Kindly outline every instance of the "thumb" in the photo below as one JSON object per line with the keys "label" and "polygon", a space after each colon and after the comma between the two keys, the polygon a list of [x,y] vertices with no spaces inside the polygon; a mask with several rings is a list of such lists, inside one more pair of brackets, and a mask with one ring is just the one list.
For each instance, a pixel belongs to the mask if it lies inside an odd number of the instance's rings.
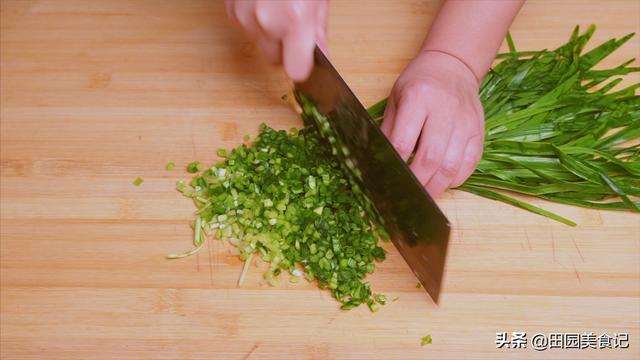
{"label": "thumb", "polygon": [[283,62],[285,70],[290,78],[295,82],[301,82],[307,79],[311,72],[313,67],[314,36],[313,29],[302,27],[299,30],[290,32],[283,38]]}

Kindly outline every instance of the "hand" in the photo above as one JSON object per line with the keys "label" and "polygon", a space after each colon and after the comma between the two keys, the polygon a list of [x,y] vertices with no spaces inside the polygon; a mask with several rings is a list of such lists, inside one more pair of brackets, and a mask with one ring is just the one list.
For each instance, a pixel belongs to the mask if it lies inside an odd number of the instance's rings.
{"label": "hand", "polygon": [[416,153],[410,166],[417,178],[425,187],[432,197],[438,197],[447,189],[461,185],[472,174],[482,155],[484,135],[484,112],[478,95],[479,83],[473,72],[456,57],[437,51],[423,51],[410,63],[397,80],[390,95],[382,126],[382,130],[406,162],[415,148]]}
{"label": "hand", "polygon": [[256,41],[258,46],[270,62],[275,65],[283,63],[285,70],[290,78],[295,81],[304,81],[310,74],[313,64],[313,52],[316,41],[323,51],[326,47],[328,0],[226,0],[227,15],[242,28],[252,40]]}

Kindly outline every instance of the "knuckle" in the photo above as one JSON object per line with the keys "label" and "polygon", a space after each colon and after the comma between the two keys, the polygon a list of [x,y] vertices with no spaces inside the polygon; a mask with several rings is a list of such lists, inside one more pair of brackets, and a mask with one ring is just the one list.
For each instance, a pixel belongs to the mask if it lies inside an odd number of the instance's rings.
{"label": "knuckle", "polygon": [[458,166],[454,163],[445,161],[441,165],[439,171],[443,175],[448,178],[452,178],[456,175],[458,170]]}
{"label": "knuckle", "polygon": [[421,158],[421,164],[426,168],[432,167],[438,164],[439,156],[435,151],[426,151]]}
{"label": "knuckle", "polygon": [[476,120],[477,118],[477,122],[481,127],[482,128],[484,127],[485,119],[484,109],[481,105],[478,109],[475,110],[477,115]]}
{"label": "knuckle", "polygon": [[431,91],[431,86],[427,83],[423,81],[412,81],[405,86],[403,91],[404,95],[410,98],[417,97],[417,98],[421,97],[428,96]]}
{"label": "knuckle", "polygon": [[466,108],[466,104],[464,99],[458,94],[455,91],[443,89],[438,89],[436,94],[431,95],[435,98],[439,100],[436,100],[441,103],[442,106],[450,109],[455,110],[460,114]]}
{"label": "knuckle", "polygon": [[464,101],[459,96],[452,92],[447,91],[443,91],[442,96],[446,99],[447,103],[447,106],[450,106],[457,109],[462,107],[464,105]]}
{"label": "knuckle", "polygon": [[484,129],[482,125],[474,122],[469,125],[470,136],[469,137],[470,141],[476,137],[480,138],[480,145],[483,140],[483,135]]}
{"label": "knuckle", "polygon": [[403,141],[397,141],[395,142],[394,142],[396,150],[402,155],[405,156],[409,155],[413,150],[413,146],[408,143],[409,142]]}
{"label": "knuckle", "polygon": [[468,142],[469,151],[473,156],[474,157],[480,158],[483,152],[484,148],[484,137],[482,133],[474,136],[471,136]]}
{"label": "knuckle", "polygon": [[284,13],[287,19],[288,20],[294,23],[300,22],[304,20],[308,11],[307,4],[304,2],[296,1],[292,1],[287,4],[284,9]]}
{"label": "knuckle", "polygon": [[469,176],[466,174],[459,174],[452,180],[451,185],[451,187],[457,187],[464,183],[467,180],[465,179]]}
{"label": "knuckle", "polygon": [[249,26],[250,22],[250,18],[247,14],[243,12],[238,12],[240,13],[236,13],[236,19],[241,26],[246,29]]}
{"label": "knuckle", "polygon": [[465,174],[465,175],[456,179],[452,182],[451,187],[454,188],[459,186],[463,184],[468,179],[471,174]]}
{"label": "knuckle", "polygon": [[258,2],[256,3],[255,12],[255,16],[259,24],[263,26],[267,26],[269,23],[271,19],[271,13],[269,8],[268,7],[269,4],[265,2]]}
{"label": "knuckle", "polygon": [[472,152],[471,160],[470,161],[474,166],[478,164],[480,161],[482,157],[483,153],[483,148],[481,145],[478,149]]}
{"label": "knuckle", "polygon": [[430,83],[428,79],[422,79],[409,82],[403,86],[400,90],[402,94],[403,100],[410,102],[411,101],[416,101],[423,103],[435,104],[439,106],[451,109],[463,109],[467,108],[467,101],[454,89],[450,89]]}

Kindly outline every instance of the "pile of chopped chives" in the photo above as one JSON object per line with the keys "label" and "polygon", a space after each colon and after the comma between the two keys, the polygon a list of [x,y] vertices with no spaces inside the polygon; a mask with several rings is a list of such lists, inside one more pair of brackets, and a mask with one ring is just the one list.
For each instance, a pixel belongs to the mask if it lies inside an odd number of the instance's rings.
{"label": "pile of chopped chives", "polygon": [[329,288],[345,310],[366,303],[373,312],[387,301],[383,295],[373,294],[364,277],[375,270],[375,262],[385,259],[385,252],[378,244],[380,233],[355,197],[347,179],[320,140],[318,133],[311,126],[303,130],[277,131],[263,124],[252,146],[242,145],[228,152],[221,149],[217,154],[225,159],[209,169],[198,162],[190,163],[186,170],[197,174],[188,185],[183,182],[178,182],[177,189],[192,199],[197,208],[194,226],[194,249],[184,254],[169,255],[169,259],[192,255],[201,249],[207,237],[224,240],[238,248],[240,258],[246,262],[240,278],[240,284],[254,256],[259,256],[270,265],[263,277],[272,285],[278,283],[282,271],[288,271],[293,282],[304,276],[308,281],[316,281],[321,288]]}

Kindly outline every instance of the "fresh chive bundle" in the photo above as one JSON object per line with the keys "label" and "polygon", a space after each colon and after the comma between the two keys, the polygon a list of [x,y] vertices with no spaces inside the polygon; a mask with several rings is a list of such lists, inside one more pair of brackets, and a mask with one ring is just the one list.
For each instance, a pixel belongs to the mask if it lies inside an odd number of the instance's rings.
{"label": "fresh chive bundle", "polygon": [[[497,191],[502,190],[536,197],[560,203],[599,209],[640,211],[640,146],[640,96],[636,95],[639,83],[617,90],[613,88],[623,80],[619,76],[640,71],[639,67],[631,67],[632,59],[614,68],[595,70],[594,66],[631,38],[633,34],[617,39],[612,39],[584,53],[585,46],[595,31],[595,26],[590,26],[583,34],[577,26],[567,43],[552,51],[548,50],[517,52],[509,35],[508,38],[510,52],[497,55],[501,60],[486,77],[481,87],[480,95],[485,111],[485,141],[483,157],[476,171],[459,189],[492,199],[501,201],[573,226],[574,222],[558,215],[514,198]],[[381,121],[386,103],[386,99],[368,109],[373,117]]]}

